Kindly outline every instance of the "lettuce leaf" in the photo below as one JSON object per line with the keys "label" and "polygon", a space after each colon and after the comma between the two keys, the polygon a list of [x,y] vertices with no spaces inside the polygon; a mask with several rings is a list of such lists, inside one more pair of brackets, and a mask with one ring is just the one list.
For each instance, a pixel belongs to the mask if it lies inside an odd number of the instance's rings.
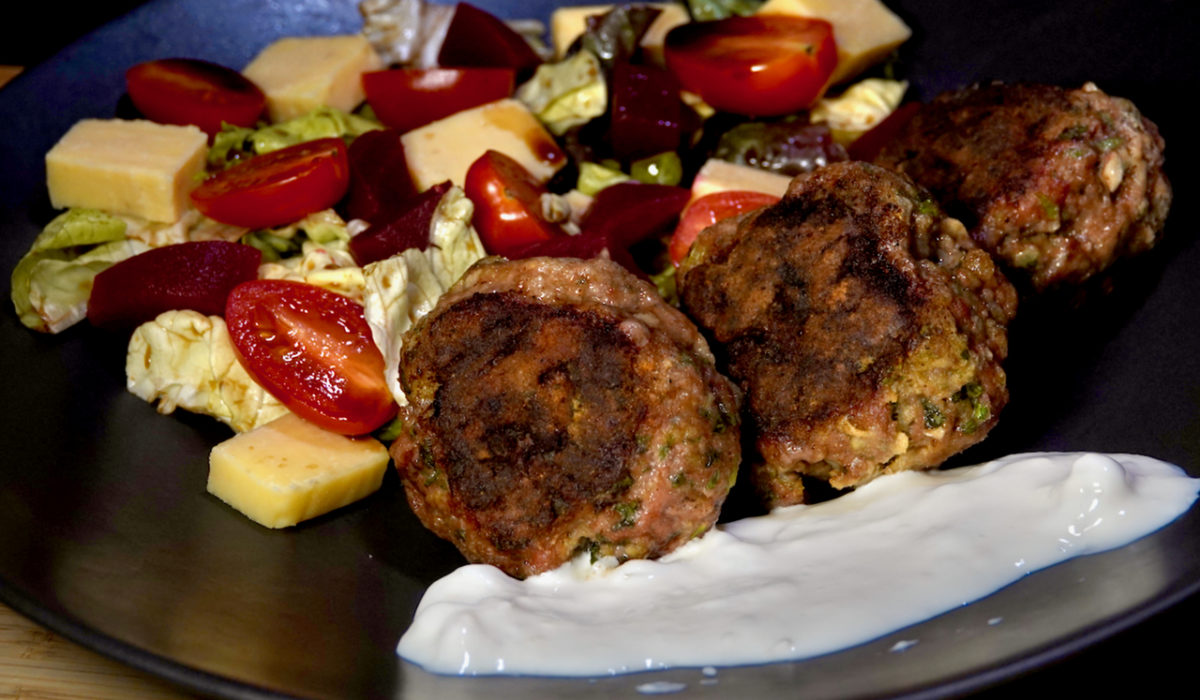
{"label": "lettuce leaf", "polygon": [[127,389],[132,393],[155,406],[159,413],[168,414],[179,408],[211,416],[231,426],[235,431],[244,432],[269,422],[287,413],[288,409],[252,379],[238,360],[225,323],[219,316],[208,316],[192,310],[167,311],[137,328],[130,339],[126,360]]}

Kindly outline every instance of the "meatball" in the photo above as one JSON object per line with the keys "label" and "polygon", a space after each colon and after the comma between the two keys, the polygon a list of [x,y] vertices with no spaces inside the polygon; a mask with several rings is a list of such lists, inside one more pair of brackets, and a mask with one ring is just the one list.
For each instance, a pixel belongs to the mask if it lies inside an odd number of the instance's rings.
{"label": "meatball", "polygon": [[688,318],[664,302],[652,287],[612,261],[535,258],[517,261],[485,260],[473,267],[405,336],[399,376],[410,403],[400,411],[404,432],[390,448],[412,509],[429,530],[454,543],[469,561],[495,565],[512,576],[523,577],[552,569],[582,552],[622,559],[659,557],[713,526],[740,464],[739,393],[733,383],[718,373],[706,342]]}
{"label": "meatball", "polygon": [[1036,291],[1077,284],[1111,266],[1119,257],[1151,249],[1162,230],[1171,201],[1171,188],[1163,172],[1164,143],[1155,125],[1143,117],[1129,100],[1107,95],[1090,82],[1077,90],[1026,84],[977,86],[944,94],[921,108],[877,158],[876,163],[901,171],[930,190],[949,213],[965,222],[977,244],[993,254]]}
{"label": "meatball", "polygon": [[804,502],[804,477],[818,478],[840,489],[862,484],[886,472],[933,467],[986,436],[1008,398],[1001,362],[1007,353],[1007,325],[1016,311],[1016,292],[988,255],[973,244],[961,222],[945,216],[924,191],[903,176],[867,163],[834,163],[794,179],[781,202],[705,228],[678,272],[681,299],[687,313],[709,332],[729,374],[746,393],[746,421],[759,455],[750,468],[755,485],[770,507]]}

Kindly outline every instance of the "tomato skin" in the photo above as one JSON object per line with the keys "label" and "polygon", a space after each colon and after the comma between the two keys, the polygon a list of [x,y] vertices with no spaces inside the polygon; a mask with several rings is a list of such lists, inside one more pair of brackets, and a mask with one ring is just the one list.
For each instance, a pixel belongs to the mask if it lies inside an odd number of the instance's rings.
{"label": "tomato skin", "polygon": [[515,70],[510,68],[465,67],[461,68],[395,69],[363,73],[362,80],[367,100],[381,122],[389,127],[406,132],[460,111],[510,96],[514,90]]}
{"label": "tomato skin", "polygon": [[249,159],[215,175],[198,186],[191,194],[192,202],[201,213],[219,222],[250,228],[265,228],[290,223],[308,214],[328,208],[337,203],[348,190],[349,168],[345,143],[340,138],[324,138],[298,144]]}
{"label": "tomato skin", "polygon": [[733,113],[755,116],[779,116],[808,108],[822,93],[837,64],[837,51],[831,24],[823,20],[784,15],[755,15],[747,17],[735,16],[711,22],[691,22],[672,29],[665,38],[664,53],[667,66],[678,78],[683,88],[699,95],[714,108]]}
{"label": "tomato skin", "polygon": [[685,259],[695,240],[702,230],[724,219],[778,202],[780,198],[770,194],[745,190],[732,190],[712,193],[699,198],[687,206],[671,239],[668,250],[671,261],[677,266]]}
{"label": "tomato skin", "polygon": [[345,435],[361,435],[376,429],[392,418],[397,410],[384,378],[384,359],[374,343],[360,304],[338,294],[309,284],[284,280],[254,280],[239,284],[229,295],[224,316],[235,348],[247,373],[297,415],[325,429]]}
{"label": "tomato skin", "polygon": [[194,124],[211,136],[221,130],[222,122],[243,126],[254,126],[266,105],[265,95],[254,83],[232,69],[203,60],[182,58],[169,58],[140,63],[128,69],[125,74],[126,88],[131,100],[141,113],[150,120],[168,124]]}
{"label": "tomato skin", "polygon": [[488,150],[470,166],[465,178],[464,192],[475,206],[473,223],[487,251],[492,254],[510,257],[534,243],[550,240],[565,234],[559,226],[544,219],[541,213],[540,197],[548,191],[522,165],[509,156],[494,150]]}

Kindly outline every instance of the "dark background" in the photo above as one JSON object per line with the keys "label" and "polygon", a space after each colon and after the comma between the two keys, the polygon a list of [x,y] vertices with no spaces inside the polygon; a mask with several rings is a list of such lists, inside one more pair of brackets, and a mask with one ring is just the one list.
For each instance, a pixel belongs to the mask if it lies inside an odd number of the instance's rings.
{"label": "dark background", "polygon": [[7,16],[0,20],[0,64],[9,65],[31,66],[48,58],[92,29],[123,15],[134,7],[143,4],[144,0],[106,0],[58,2],[49,1],[19,2],[13,0],[5,3]]}

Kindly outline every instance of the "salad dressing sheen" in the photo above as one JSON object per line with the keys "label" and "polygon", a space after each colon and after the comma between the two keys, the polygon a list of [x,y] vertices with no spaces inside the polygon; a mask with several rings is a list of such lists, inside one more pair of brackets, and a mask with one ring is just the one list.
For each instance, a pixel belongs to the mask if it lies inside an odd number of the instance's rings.
{"label": "salad dressing sheen", "polygon": [[940,472],[908,472],[882,477],[841,498],[815,505],[778,509],[768,515],[729,523],[659,560],[634,560],[621,564],[576,562],[520,582],[487,565],[467,565],[432,584],[397,649],[399,655],[437,674],[595,676],[679,667],[727,666],[796,660],[851,647],[983,597],[1029,573],[1080,555],[1116,548],[1161,528],[1187,510],[1196,498],[1200,483],[1175,466],[1148,457],[1086,453],[1043,453],[1012,456],[979,466]]}

